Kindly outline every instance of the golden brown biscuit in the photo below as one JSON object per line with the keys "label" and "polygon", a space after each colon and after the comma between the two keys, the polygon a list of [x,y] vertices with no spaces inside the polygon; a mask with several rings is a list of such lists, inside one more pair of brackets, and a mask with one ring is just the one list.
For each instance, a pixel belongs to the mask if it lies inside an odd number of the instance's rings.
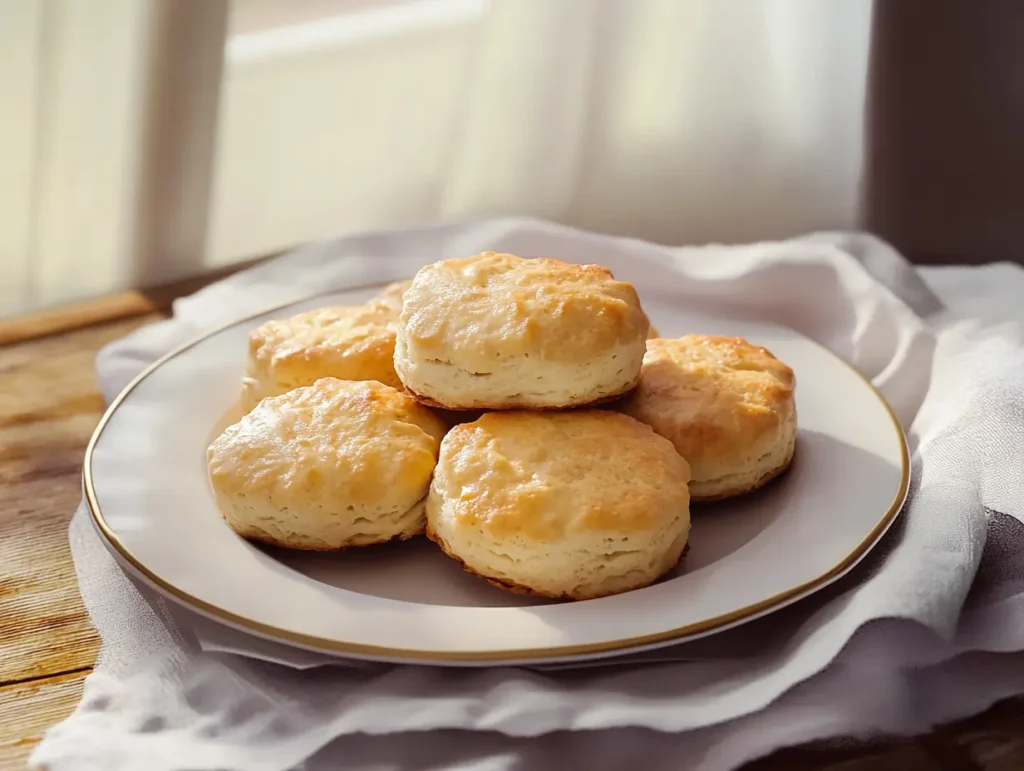
{"label": "golden brown biscuit", "polygon": [[248,411],[267,396],[279,395],[297,387],[310,385],[322,377],[334,377],[345,380],[375,380],[390,386],[401,387],[393,362],[396,330],[399,309],[385,301],[374,301],[361,306],[334,306],[301,313],[289,318],[265,322],[250,334],[248,364],[242,387],[242,408]]}
{"label": "golden brown biscuit", "polygon": [[763,348],[734,337],[687,335],[679,339],[649,339],[640,384],[617,408],[654,428],[657,433],[669,439],[691,466],[690,494],[694,501],[713,500],[743,494],[762,486],[788,468],[794,454],[796,433],[795,377],[791,369]]}
{"label": "golden brown biscuit", "polygon": [[395,369],[408,390],[426,404],[451,409],[565,408],[608,400],[632,389],[639,375],[649,324],[632,285],[616,280],[606,268],[594,265],[575,265],[551,259],[525,259],[512,255],[488,252],[470,258],[441,261],[421,269],[405,294],[395,351]]}
{"label": "golden brown biscuit", "polygon": [[688,465],[667,441],[639,422],[612,411],[583,410],[567,412],[497,412],[452,428],[444,439],[427,502],[427,535],[470,571],[505,589],[549,597],[577,600],[615,594],[651,584],[677,564],[685,547],[689,530]]}
{"label": "golden brown biscuit", "polygon": [[374,301],[383,303],[394,309],[396,313],[396,317],[401,312],[403,304],[403,298],[405,293],[412,283],[411,279],[392,283],[388,285],[377,294]]}
{"label": "golden brown biscuit", "polygon": [[446,426],[426,408],[402,392],[374,381],[345,381],[325,377],[313,384],[267,399],[216,438],[207,451],[209,475],[218,506],[228,524],[242,537],[292,549],[333,550],[407,538],[424,532],[424,501]]}

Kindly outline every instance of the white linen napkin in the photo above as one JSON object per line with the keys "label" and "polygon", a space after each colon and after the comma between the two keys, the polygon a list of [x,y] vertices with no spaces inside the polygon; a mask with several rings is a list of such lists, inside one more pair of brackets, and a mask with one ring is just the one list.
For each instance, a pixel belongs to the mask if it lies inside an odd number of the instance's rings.
{"label": "white linen napkin", "polygon": [[605,264],[640,290],[698,309],[783,323],[821,342],[864,372],[884,392],[909,433],[915,476],[906,510],[889,535],[850,576],[807,600],[731,631],[659,652],[660,662],[556,671],[505,668],[470,670],[388,665],[326,666],[210,625],[134,586],[113,562],[80,507],[69,536],[83,598],[105,644],[76,713],[48,733],[31,758],[55,771],[70,769],[396,769],[619,769],[623,768],[728,770],[782,746],[824,737],[925,731],[932,724],[973,713],[1010,694],[1024,692],[1024,344],[1024,270],[1013,266],[916,270],[885,244],[866,235],[824,234],[778,243],[672,249],[518,218],[359,235],[309,247],[220,282],[176,303],[174,319],[142,329],[101,351],[96,367],[108,401],[138,371],[166,350],[215,325],[312,293],[406,277],[425,262],[491,249]]}

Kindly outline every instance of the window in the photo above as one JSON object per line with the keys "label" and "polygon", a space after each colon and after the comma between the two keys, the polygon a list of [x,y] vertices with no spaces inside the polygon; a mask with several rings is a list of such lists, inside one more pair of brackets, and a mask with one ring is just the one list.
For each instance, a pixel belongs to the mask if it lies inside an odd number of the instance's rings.
{"label": "window", "polygon": [[0,317],[131,286],[167,281],[343,232],[439,220],[521,213],[668,243],[768,238],[819,227],[841,228],[855,225],[870,3],[776,0],[770,4],[733,0],[249,0],[183,3],[176,0],[55,0],[0,5],[0,98],[6,109],[0,130]]}

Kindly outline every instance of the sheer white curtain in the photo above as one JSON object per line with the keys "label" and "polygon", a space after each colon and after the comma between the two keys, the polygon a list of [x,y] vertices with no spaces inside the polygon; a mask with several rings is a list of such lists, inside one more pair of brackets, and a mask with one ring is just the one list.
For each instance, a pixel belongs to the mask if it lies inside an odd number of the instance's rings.
{"label": "sheer white curtain", "polygon": [[199,269],[203,263],[222,54],[228,7],[227,0],[182,3],[175,0],[0,0],[0,317],[100,294],[119,288],[169,279]]}
{"label": "sheer white curtain", "polygon": [[[411,0],[308,0],[286,6],[292,18],[274,23],[274,5],[262,0],[260,25],[229,24],[226,2],[174,3],[170,0],[49,0],[50,16],[35,14],[20,0],[0,0],[0,92],[6,105],[31,105],[0,129],[14,138],[0,145],[0,192],[11,216],[0,219],[1,313],[177,276],[348,230],[432,220],[525,213],[590,228],[672,243],[765,239],[814,228],[855,226],[862,152],[862,128],[871,0]],[[258,0],[236,0],[236,15]],[[12,75],[18,61],[31,77]]]}
{"label": "sheer white curtain", "polygon": [[812,0],[570,0],[566,2],[499,0],[492,4],[470,66],[472,75],[458,121],[456,148],[440,197],[442,216],[523,211],[595,229],[639,236],[668,243],[765,238],[821,226],[846,226],[854,224],[861,157],[862,121],[871,4],[860,0],[823,3]]}

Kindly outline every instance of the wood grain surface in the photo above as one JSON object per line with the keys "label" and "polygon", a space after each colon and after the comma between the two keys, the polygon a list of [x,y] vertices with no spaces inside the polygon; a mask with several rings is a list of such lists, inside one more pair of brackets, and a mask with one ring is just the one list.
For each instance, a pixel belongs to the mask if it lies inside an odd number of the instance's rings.
{"label": "wood grain surface", "polygon": [[[93,360],[100,347],[142,325],[164,317],[171,299],[197,287],[194,281],[149,294],[125,293],[107,301],[0,324],[0,430],[0,771],[25,768],[28,755],[47,729],[74,710],[100,644],[80,600],[66,538],[67,523],[80,500],[80,468],[85,445],[104,408],[93,375]],[[746,771],[995,771],[1024,771],[1024,700],[1010,700],[975,718],[943,727],[924,737],[846,743],[844,747],[813,746],[784,750],[747,766]]]}
{"label": "wood grain surface", "polygon": [[[49,726],[71,713],[80,695],[83,681],[94,662],[100,641],[81,603],[67,541],[68,521],[81,499],[81,462],[86,444],[104,409],[93,373],[94,356],[103,345],[163,315],[158,310],[121,319],[124,298],[112,303],[106,320],[102,315],[66,316],[74,326],[57,334],[48,319],[38,323],[16,322],[26,340],[0,346],[0,770],[23,768],[29,752]],[[14,327],[15,322],[0,322],[0,335]]]}
{"label": "wood grain surface", "polygon": [[12,771],[23,769],[31,749],[39,742],[47,729],[67,716],[73,711],[81,697],[86,672],[74,672],[0,687],[0,771]]}
{"label": "wood grain surface", "polygon": [[80,474],[83,449],[104,408],[92,374],[92,361],[102,344],[122,336],[151,317],[141,317],[89,327],[4,348],[0,361],[3,395],[0,401],[0,526],[0,593],[4,618],[0,631],[0,682],[16,682],[56,672],[74,671],[92,665],[98,640],[81,606],[67,544],[67,521],[80,501]]}

